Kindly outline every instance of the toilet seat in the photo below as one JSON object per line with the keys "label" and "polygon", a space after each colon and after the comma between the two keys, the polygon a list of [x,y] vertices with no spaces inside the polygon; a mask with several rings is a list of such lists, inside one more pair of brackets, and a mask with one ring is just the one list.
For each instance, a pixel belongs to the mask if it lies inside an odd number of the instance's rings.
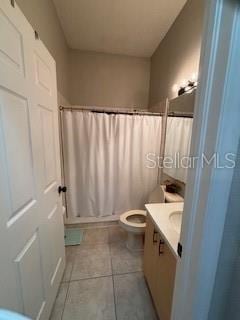
{"label": "toilet seat", "polygon": [[121,224],[124,229],[130,232],[142,234],[140,233],[144,233],[146,225],[146,222],[135,222],[128,220],[130,218],[137,215],[146,218],[146,211],[144,210],[130,210],[120,215],[119,223]]}

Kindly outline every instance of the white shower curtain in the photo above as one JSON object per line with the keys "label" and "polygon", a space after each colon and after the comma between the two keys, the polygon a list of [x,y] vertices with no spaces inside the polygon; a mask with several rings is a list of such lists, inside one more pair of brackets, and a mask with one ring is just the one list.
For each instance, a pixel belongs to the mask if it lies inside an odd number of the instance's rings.
{"label": "white shower curtain", "polygon": [[173,159],[173,163],[171,165],[168,158],[166,164],[168,167],[165,166],[163,171],[170,176],[182,182],[186,183],[187,179],[187,171],[188,162],[187,158],[189,157],[191,138],[193,118],[173,117],[168,117],[167,122],[167,126],[165,148],[165,157],[169,157]]}
{"label": "white shower curtain", "polygon": [[65,177],[68,190],[67,195],[68,211],[69,217],[95,217],[108,216],[114,214],[119,214],[130,209],[139,209],[143,208],[149,194],[157,184],[158,169],[148,169],[147,164],[146,157],[149,152],[159,154],[161,139],[161,117],[137,115],[130,115],[95,113],[86,111],[63,111],[63,118],[64,151],[65,169]]}

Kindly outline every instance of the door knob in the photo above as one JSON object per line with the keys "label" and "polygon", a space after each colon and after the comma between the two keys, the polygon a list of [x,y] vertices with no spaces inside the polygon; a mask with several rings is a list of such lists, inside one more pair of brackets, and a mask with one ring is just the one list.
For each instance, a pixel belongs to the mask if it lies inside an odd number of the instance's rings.
{"label": "door knob", "polygon": [[61,194],[61,192],[66,193],[67,189],[67,187],[65,186],[59,186],[58,189],[58,193]]}

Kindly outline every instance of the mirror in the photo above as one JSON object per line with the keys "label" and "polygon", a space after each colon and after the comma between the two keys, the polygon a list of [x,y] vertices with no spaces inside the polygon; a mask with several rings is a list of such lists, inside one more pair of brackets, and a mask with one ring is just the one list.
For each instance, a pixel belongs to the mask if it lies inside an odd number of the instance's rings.
{"label": "mirror", "polygon": [[164,159],[164,165],[163,172],[166,179],[169,177],[173,179],[181,182],[186,183],[187,179],[187,173],[189,164],[189,160],[192,129],[193,117],[193,112],[195,95],[195,91],[190,94],[183,95],[174,99],[169,101],[169,110],[167,119],[166,132],[165,146]]}

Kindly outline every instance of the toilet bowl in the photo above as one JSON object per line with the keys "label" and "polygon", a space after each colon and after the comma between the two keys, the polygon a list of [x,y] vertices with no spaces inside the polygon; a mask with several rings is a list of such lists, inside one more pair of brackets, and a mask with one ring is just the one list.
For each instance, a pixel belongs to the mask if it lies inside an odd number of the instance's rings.
{"label": "toilet bowl", "polygon": [[119,221],[120,226],[121,225],[123,229],[127,231],[128,235],[127,238],[126,245],[129,250],[134,251],[142,250],[143,248],[143,235],[145,231],[146,223],[146,211],[144,210],[131,210],[121,214]]}
{"label": "toilet bowl", "polygon": [[[143,250],[143,242],[146,224],[146,210],[130,210],[120,215],[119,223],[123,229],[127,231],[128,236],[127,237],[126,245],[128,249],[132,251],[136,251]],[[153,203],[176,202],[182,202],[184,199],[177,194],[169,194],[165,189],[165,185],[158,185],[151,193],[148,198],[148,203]]]}

